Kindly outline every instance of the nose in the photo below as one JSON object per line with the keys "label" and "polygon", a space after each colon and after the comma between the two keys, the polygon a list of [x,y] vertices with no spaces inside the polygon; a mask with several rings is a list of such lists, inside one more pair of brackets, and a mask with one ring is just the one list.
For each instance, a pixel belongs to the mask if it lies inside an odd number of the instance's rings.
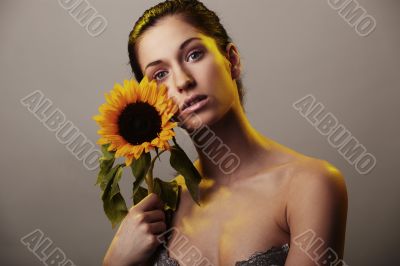
{"label": "nose", "polygon": [[191,89],[195,85],[195,81],[191,75],[186,70],[179,66],[176,69],[174,72],[174,84],[178,92],[181,93],[184,91]]}

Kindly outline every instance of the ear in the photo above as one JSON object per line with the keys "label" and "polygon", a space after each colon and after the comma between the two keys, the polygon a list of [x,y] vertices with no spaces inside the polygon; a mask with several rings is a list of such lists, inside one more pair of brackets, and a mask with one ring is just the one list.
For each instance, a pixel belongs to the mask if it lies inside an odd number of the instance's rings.
{"label": "ear", "polygon": [[241,71],[241,66],[240,55],[237,48],[233,43],[229,43],[226,48],[226,54],[228,59],[230,63],[230,68],[231,74],[233,79],[237,79],[240,77]]}

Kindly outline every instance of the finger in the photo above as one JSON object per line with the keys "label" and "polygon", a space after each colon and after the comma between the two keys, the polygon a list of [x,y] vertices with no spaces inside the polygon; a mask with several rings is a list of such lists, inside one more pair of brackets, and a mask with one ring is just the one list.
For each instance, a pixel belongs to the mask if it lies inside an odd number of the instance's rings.
{"label": "finger", "polygon": [[163,210],[164,210],[164,205],[165,205],[163,201],[159,198],[159,202],[157,206],[158,209]]}
{"label": "finger", "polygon": [[166,228],[166,226],[165,222],[161,221],[160,222],[150,223],[149,226],[149,231],[153,234],[160,234],[164,232],[165,232]]}
{"label": "finger", "polygon": [[158,196],[154,193],[151,193],[148,195],[143,199],[136,205],[134,206],[138,209],[144,211],[148,211],[156,209],[161,209],[161,205],[160,203],[161,201]]}
{"label": "finger", "polygon": [[164,211],[160,210],[152,210],[154,211],[150,211],[144,212],[144,221],[150,223],[162,221],[165,221],[165,215]]}

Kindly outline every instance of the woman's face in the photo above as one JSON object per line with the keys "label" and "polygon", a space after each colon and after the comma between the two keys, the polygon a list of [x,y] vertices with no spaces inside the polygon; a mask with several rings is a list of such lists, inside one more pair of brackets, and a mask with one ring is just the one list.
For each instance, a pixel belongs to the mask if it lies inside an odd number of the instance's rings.
{"label": "woman's face", "polygon": [[[191,129],[197,128],[202,124],[210,125],[217,121],[231,108],[240,104],[236,83],[231,74],[230,61],[219,52],[215,40],[205,35],[176,16],[170,16],[162,19],[153,27],[148,29],[141,37],[136,47],[137,55],[140,67],[144,75],[160,84],[165,84],[168,90],[168,96],[173,98],[179,106],[179,119],[184,122],[181,126]],[[196,95],[201,95],[197,103],[185,108],[185,101]]]}

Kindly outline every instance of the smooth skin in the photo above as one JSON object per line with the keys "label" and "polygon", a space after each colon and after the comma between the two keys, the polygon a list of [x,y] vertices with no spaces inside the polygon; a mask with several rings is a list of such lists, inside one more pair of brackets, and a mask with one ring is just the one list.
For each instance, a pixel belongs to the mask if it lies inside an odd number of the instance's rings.
{"label": "smooth skin", "polygon": [[[217,48],[215,41],[182,20],[178,15],[164,18],[143,34],[136,48],[141,68],[145,75],[167,86],[169,95],[180,105],[193,94],[206,94],[209,100],[206,106],[194,113],[183,116],[179,113],[182,127],[191,132],[205,125],[240,158],[240,165],[232,174],[225,174],[207,155],[192,138],[200,158],[194,164],[203,177],[200,186],[200,207],[194,203],[184,184],[182,175],[175,178],[182,187],[180,203],[172,222],[177,231],[168,242],[168,253],[182,265],[187,264],[177,243],[183,237],[214,265],[233,265],[238,261],[248,259],[255,251],[264,251],[274,246],[279,247],[286,243],[291,244],[285,266],[313,266],[317,262],[321,263],[324,258],[316,259],[330,248],[340,260],[343,256],[347,210],[347,194],[344,178],[338,169],[326,161],[300,154],[264,136],[251,126],[240,104],[236,81],[241,75],[240,55],[235,45],[231,42],[223,55]],[[134,217],[143,217],[144,209],[148,212],[159,210],[148,197],[140,204],[133,207],[121,225],[106,254],[105,265],[139,265],[148,261],[149,255],[155,248],[149,238],[160,233],[164,227],[162,216],[154,215],[153,222],[160,222],[156,230],[149,230],[148,221]],[[298,237],[307,232],[313,232],[314,238],[302,239],[300,245]],[[180,49],[180,45],[191,39],[186,46]],[[159,60],[159,64],[149,64]]]}

